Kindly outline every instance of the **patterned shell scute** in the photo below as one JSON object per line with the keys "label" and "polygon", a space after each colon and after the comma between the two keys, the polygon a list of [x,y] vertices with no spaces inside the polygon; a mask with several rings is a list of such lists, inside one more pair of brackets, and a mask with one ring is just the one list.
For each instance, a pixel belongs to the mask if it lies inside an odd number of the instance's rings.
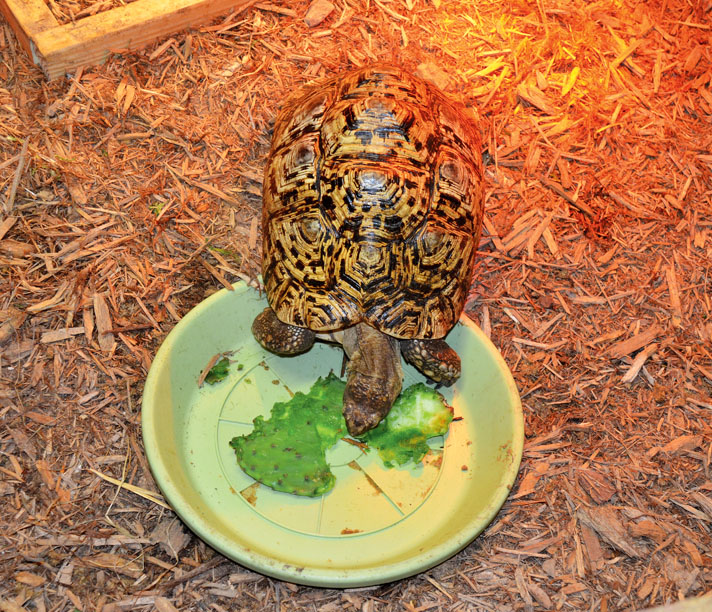
{"label": "patterned shell scute", "polygon": [[444,336],[459,318],[467,297],[483,214],[481,144],[478,127],[431,84],[391,66],[376,66],[351,72],[310,87],[283,110],[277,120],[265,174],[263,204],[263,276],[270,304],[282,321],[320,331],[332,331],[363,321],[397,338],[436,338]]}

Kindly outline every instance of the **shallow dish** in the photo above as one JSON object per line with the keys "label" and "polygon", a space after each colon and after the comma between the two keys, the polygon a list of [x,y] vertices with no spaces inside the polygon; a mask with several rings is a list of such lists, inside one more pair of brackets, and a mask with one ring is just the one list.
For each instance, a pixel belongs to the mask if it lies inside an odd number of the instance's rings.
{"label": "shallow dish", "polygon": [[[447,337],[462,359],[463,375],[453,388],[441,390],[460,418],[452,423],[448,436],[430,441],[433,452],[421,466],[386,470],[375,452],[365,453],[357,446],[341,441],[326,455],[337,481],[333,490],[320,498],[304,498],[274,491],[256,483],[239,468],[229,442],[234,436],[250,433],[254,416],[269,414],[274,402],[288,400],[291,392],[308,390],[317,377],[340,371],[343,352],[339,347],[318,343],[308,353],[283,359],[267,352],[253,339],[250,329],[253,318],[266,306],[265,298],[241,282],[233,291],[221,290],[192,309],[168,335],[153,361],[144,389],[142,409],[143,437],[148,461],[162,493],[184,522],[203,540],[229,558],[256,571],[286,581],[322,587],[352,587],[379,584],[410,576],[436,565],[465,547],[490,523],[508,495],[520,463],[523,440],[523,423],[520,400],[513,378],[499,352],[479,328],[464,316]],[[231,352],[232,364],[226,380],[198,387],[199,375],[215,354]],[[404,387],[424,379],[414,369],[406,365]]]}

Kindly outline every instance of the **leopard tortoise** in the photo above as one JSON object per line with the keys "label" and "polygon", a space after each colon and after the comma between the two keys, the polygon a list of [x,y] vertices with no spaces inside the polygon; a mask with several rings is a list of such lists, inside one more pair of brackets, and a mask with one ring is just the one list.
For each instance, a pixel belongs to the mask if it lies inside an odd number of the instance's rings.
{"label": "leopard tortoise", "polygon": [[303,89],[281,112],[276,121],[263,185],[263,278],[269,305],[253,322],[253,335],[268,350],[285,356],[307,351],[317,338],[341,342],[349,361],[343,411],[350,434],[358,435],[376,426],[386,416],[402,385],[401,355],[433,382],[450,386],[461,374],[460,356],[442,339],[459,319],[468,293],[483,213],[481,143],[477,125],[430,83],[393,66],[377,65],[346,73]]}

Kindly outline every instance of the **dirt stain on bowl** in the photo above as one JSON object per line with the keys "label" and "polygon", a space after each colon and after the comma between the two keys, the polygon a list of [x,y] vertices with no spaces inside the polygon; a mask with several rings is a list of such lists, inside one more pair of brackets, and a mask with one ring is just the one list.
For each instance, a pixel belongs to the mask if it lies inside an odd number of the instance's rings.
{"label": "dirt stain on bowl", "polygon": [[257,492],[260,486],[260,482],[256,482],[251,485],[240,491],[240,493],[246,501],[252,505],[252,506],[256,506],[257,500]]}

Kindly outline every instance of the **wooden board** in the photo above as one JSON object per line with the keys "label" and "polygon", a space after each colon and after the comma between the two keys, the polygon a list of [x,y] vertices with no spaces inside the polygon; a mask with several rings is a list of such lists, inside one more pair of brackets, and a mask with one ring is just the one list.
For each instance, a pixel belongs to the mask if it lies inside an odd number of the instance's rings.
{"label": "wooden board", "polygon": [[203,23],[220,14],[243,7],[255,0],[140,0],[63,25],[58,24],[43,0],[0,0],[0,10],[9,22],[23,47],[50,80],[72,71],[81,66],[102,63],[113,50],[135,50],[163,36]]}

